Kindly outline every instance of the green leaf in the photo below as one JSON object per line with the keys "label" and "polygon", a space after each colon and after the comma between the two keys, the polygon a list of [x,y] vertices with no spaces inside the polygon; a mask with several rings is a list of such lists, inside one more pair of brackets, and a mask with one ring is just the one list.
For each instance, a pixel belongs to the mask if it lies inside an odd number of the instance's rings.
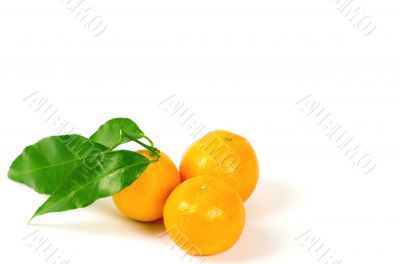
{"label": "green leaf", "polygon": [[96,158],[100,155],[108,150],[108,148],[79,135],[64,135],[62,136],[54,136],[45,138],[36,143],[25,148],[21,154],[13,161],[8,173],[8,177],[13,180],[24,184],[43,194],[50,194],[55,191],[61,182],[76,168],[83,165],[90,167],[96,166],[97,162]]}
{"label": "green leaf", "polygon": [[126,143],[132,140],[143,138],[147,138],[140,128],[137,125],[137,124],[130,119],[126,118],[115,118],[108,121],[101,126],[99,128],[90,138],[93,141],[113,149],[122,143]]}
{"label": "green leaf", "polygon": [[31,219],[37,216],[52,212],[59,212],[88,206],[98,199],[110,196],[115,194],[131,184],[146,168],[151,161],[139,153],[123,150],[119,150],[111,152],[104,153],[98,166],[94,168],[89,168],[85,166],[81,166],[73,171],[68,179],[62,183],[59,187],[48,199],[41,207],[39,207]]}

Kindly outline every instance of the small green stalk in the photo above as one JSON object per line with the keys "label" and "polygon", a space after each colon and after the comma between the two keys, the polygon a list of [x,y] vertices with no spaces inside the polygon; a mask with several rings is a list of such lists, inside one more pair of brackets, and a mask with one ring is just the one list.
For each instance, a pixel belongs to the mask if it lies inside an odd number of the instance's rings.
{"label": "small green stalk", "polygon": [[142,136],[151,144],[150,146],[144,143],[137,139],[133,138],[128,135],[123,135],[126,137],[137,143],[145,148],[151,152],[156,158],[157,159],[151,160],[149,161],[152,162],[157,162],[159,160],[160,156],[159,152],[160,152],[154,145],[152,141],[146,136]]}

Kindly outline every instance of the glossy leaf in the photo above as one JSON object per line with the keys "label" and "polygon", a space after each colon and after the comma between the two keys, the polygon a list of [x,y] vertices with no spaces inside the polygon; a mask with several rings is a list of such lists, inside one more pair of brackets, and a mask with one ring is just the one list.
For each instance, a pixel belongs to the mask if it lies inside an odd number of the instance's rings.
{"label": "glossy leaf", "polygon": [[146,168],[151,161],[139,153],[123,150],[108,152],[103,155],[101,161],[97,167],[91,169],[85,166],[81,166],[74,171],[66,181],[62,183],[59,187],[35,213],[33,217],[52,212],[59,212],[79,208],[86,207],[98,199],[116,194],[136,180],[139,176]]}
{"label": "glossy leaf", "polygon": [[96,157],[107,151],[108,148],[79,135],[64,135],[62,136],[54,136],[45,138],[36,143],[25,148],[21,154],[13,161],[8,173],[8,177],[13,180],[24,184],[43,194],[50,194],[55,191],[61,182],[76,168],[83,165],[89,167],[96,165]]}
{"label": "glossy leaf", "polygon": [[145,137],[145,135],[137,125],[136,123],[131,120],[127,118],[115,118],[108,121],[101,126],[99,128],[90,138],[93,141],[108,147],[108,148],[113,149],[122,143],[126,143],[130,141],[135,139],[139,139]]}

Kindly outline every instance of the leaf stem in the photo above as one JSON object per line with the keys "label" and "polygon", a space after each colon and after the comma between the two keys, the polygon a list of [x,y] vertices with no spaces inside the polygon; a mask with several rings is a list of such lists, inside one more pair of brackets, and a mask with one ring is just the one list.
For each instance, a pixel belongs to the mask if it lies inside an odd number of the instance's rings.
{"label": "leaf stem", "polygon": [[152,146],[147,145],[140,141],[136,139],[131,139],[135,142],[142,146],[148,150],[157,157],[156,158],[155,160],[150,160],[150,162],[156,162],[158,161],[160,157],[159,150],[156,148]]}
{"label": "leaf stem", "polygon": [[151,145],[151,147],[154,147],[154,144],[152,140],[145,135],[142,137],[145,138]]}
{"label": "leaf stem", "polygon": [[137,143],[142,146],[148,150],[154,155],[156,156],[156,159],[152,160],[149,161],[152,162],[157,162],[159,160],[160,156],[159,152],[160,152],[154,145],[152,141],[146,136],[142,136],[152,145],[150,146],[144,143],[137,139],[133,138],[128,135],[124,134],[124,136]]}

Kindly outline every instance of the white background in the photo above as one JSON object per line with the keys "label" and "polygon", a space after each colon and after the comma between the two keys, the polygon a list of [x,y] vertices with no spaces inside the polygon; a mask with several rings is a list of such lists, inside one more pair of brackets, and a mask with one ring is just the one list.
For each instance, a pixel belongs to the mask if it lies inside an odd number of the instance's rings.
{"label": "white background", "polygon": [[[84,209],[38,217],[29,227],[26,221],[46,198],[7,178],[7,168],[24,147],[54,133],[44,114],[27,105],[24,99],[36,91],[58,111],[58,115],[76,126],[75,132],[88,136],[102,123],[113,117],[130,117],[178,164],[185,149],[193,140],[188,130],[160,106],[160,102],[173,95],[179,100],[207,126],[204,132],[219,128],[242,134],[253,144],[258,156],[261,170],[259,183],[252,197],[245,203],[247,216],[244,231],[236,245],[224,253],[206,258],[204,263],[324,263],[296,237],[308,231],[342,263],[398,263],[399,221],[399,103],[400,71],[399,6],[398,1],[361,0],[356,3],[378,26],[371,35],[364,37],[329,0],[281,1],[150,1],[85,1],[101,15],[108,26],[104,33],[96,37],[75,17],[62,1],[21,1],[3,1],[0,5],[0,90],[1,95],[0,166],[0,263],[52,263],[41,250],[36,251],[26,237],[32,234],[48,239],[59,255],[73,263],[192,263],[202,260],[186,257],[162,236],[163,223],[145,224],[127,220],[116,211],[110,199],[103,199]],[[295,103],[310,94],[373,156],[377,166],[369,175],[362,174],[311,119],[299,110]]]}

